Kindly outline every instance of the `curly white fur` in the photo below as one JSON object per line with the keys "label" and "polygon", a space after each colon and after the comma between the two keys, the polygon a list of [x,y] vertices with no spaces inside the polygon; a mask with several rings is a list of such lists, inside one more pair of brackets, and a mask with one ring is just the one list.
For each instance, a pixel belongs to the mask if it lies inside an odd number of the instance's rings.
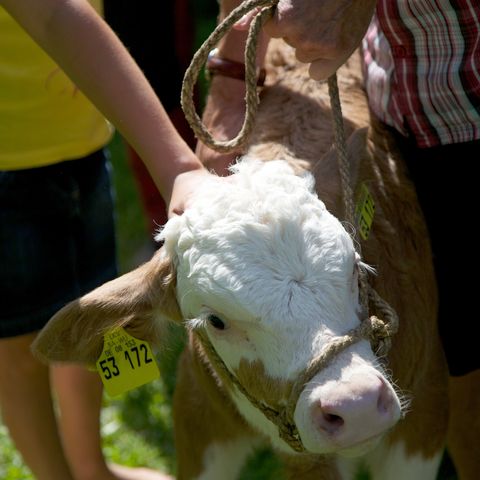
{"label": "curly white fur", "polygon": [[[175,265],[177,276],[177,298],[182,312],[190,328],[205,328],[217,351],[232,371],[238,368],[242,360],[261,362],[269,376],[283,381],[294,380],[332,337],[342,335],[359,324],[357,280],[359,261],[352,240],[336,217],[330,214],[313,189],[313,177],[307,173],[298,177],[285,161],[258,162],[250,158],[245,158],[232,169],[234,174],[229,182],[213,179],[202,186],[192,204],[183,215],[171,219],[158,237],[164,241],[167,254]],[[371,376],[371,384],[382,374],[374,368],[375,358],[367,342],[361,342],[338,357],[334,366],[316,376],[299,399],[296,416],[303,438],[314,448],[329,452],[329,439],[321,439],[311,420],[311,405],[321,397],[320,385],[332,378]],[[252,419],[282,448],[276,430],[240,396],[234,396],[238,409],[248,418]],[[222,320],[225,328],[219,329],[207,321],[213,315]]]}

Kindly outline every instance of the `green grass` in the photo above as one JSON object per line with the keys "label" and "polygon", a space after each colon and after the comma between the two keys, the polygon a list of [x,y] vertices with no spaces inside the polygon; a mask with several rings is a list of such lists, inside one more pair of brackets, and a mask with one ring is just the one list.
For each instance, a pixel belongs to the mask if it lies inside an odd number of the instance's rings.
{"label": "green grass", "polygon": [[1,422],[1,417],[0,420],[0,478],[7,480],[25,480],[33,479],[28,468],[24,464],[21,457],[14,447],[8,435],[7,429]]}

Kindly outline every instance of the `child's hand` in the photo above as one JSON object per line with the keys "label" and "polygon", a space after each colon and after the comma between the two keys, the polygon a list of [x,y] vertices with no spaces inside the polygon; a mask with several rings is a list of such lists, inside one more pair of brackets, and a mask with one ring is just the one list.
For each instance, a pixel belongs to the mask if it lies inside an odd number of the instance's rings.
{"label": "child's hand", "polygon": [[206,169],[202,168],[180,173],[174,180],[172,192],[168,208],[168,216],[181,215],[188,207],[194,193],[204,182],[220,181],[221,179],[210,173]]}

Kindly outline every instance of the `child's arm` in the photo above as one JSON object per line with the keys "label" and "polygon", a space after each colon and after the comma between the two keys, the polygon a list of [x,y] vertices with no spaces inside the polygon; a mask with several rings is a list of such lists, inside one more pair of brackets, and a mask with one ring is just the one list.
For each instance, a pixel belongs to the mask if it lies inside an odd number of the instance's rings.
{"label": "child's arm", "polygon": [[[180,173],[197,169],[200,176],[206,173],[200,162],[177,133],[152,89],[140,70],[112,30],[85,0],[0,0],[0,4],[11,14],[34,39],[59,65],[107,118],[112,122],[137,151],[148,167],[157,186],[167,202],[171,199],[174,181]],[[162,61],[161,56],[158,60],[160,66]]]}

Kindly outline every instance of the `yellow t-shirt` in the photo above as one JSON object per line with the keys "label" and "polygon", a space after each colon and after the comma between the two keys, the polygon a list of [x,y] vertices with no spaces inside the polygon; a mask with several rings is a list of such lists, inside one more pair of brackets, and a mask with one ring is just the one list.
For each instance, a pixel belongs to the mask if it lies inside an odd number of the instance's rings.
{"label": "yellow t-shirt", "polygon": [[[60,69],[8,14],[4,9],[0,7],[0,170],[13,170],[43,166],[84,156],[104,146],[111,139],[113,128]],[[98,0],[96,6],[98,11]]]}

